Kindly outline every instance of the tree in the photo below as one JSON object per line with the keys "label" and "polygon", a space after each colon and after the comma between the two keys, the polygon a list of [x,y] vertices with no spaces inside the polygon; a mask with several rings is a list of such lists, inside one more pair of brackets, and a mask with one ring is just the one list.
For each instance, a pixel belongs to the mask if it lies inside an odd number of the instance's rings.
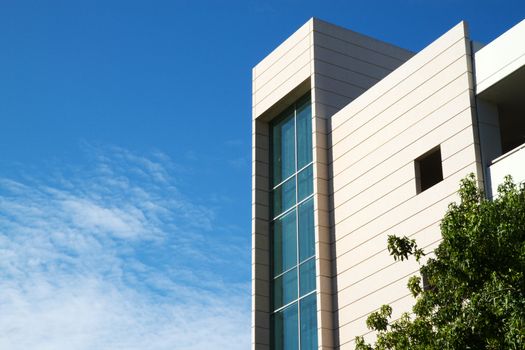
{"label": "tree", "polygon": [[[369,316],[366,322],[369,329],[377,331],[377,339],[374,345],[366,343],[362,337],[356,337],[356,350],[418,349],[525,349],[525,185],[516,186],[508,176],[498,190],[498,196],[489,201],[478,188],[473,174],[461,181],[459,192],[460,204],[452,203],[441,223],[441,233],[443,239],[431,258],[419,269],[427,286],[422,286],[421,276],[414,276],[409,279],[408,288],[416,299],[411,314],[405,313],[398,320],[390,321],[392,308],[386,304]],[[412,238],[388,236],[388,250],[395,260],[404,260],[412,256],[419,262],[424,253]]]}

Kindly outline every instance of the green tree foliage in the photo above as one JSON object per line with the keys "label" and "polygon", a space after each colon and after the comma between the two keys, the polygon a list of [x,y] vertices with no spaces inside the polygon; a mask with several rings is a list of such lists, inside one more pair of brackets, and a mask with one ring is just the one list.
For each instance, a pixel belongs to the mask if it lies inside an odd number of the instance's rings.
{"label": "green tree foliage", "polygon": [[[427,287],[423,288],[420,276],[414,276],[409,280],[408,287],[416,299],[412,312],[403,314],[399,320],[391,321],[392,308],[386,304],[367,318],[368,329],[377,331],[377,339],[374,345],[368,344],[360,337],[356,338],[356,350],[418,349],[525,349],[525,186],[516,186],[509,176],[498,189],[498,196],[493,200],[487,200],[477,187],[473,174],[462,181],[459,193],[461,201],[450,205],[441,225],[442,241],[432,257],[421,268],[421,275],[426,277]],[[388,247],[395,260],[404,260],[413,255],[418,261],[424,254],[414,240],[389,236]]]}

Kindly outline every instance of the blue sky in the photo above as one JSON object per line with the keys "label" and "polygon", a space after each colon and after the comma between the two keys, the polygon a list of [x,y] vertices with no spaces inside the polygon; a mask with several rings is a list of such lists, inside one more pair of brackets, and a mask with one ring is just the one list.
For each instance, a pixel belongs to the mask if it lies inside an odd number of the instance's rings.
{"label": "blue sky", "polygon": [[418,51],[462,19],[469,21],[473,40],[488,42],[524,17],[525,5],[522,1],[405,0],[401,1],[181,1],[44,1],[0,0],[0,349],[248,349],[250,340],[251,68],[312,16]]}

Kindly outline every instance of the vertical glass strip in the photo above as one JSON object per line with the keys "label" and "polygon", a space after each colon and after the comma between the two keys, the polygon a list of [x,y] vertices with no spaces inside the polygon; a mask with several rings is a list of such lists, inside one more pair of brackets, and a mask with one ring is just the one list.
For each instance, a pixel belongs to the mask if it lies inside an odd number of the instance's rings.
{"label": "vertical glass strip", "polygon": [[272,175],[271,214],[273,218],[271,226],[272,252],[271,305],[273,312],[271,316],[271,349],[288,350],[317,349],[317,334],[314,226],[313,197],[312,130],[311,102],[309,94],[301,98],[271,125],[271,171]]}
{"label": "vertical glass strip", "polygon": [[306,99],[299,102],[298,101],[297,112],[297,168],[299,169],[310,163],[312,160],[312,125],[311,104],[310,99]]}
{"label": "vertical glass strip", "polygon": [[295,125],[294,110],[288,112],[284,120],[273,126],[272,131],[272,148],[273,184],[274,186],[290,176],[296,171],[295,164]]}

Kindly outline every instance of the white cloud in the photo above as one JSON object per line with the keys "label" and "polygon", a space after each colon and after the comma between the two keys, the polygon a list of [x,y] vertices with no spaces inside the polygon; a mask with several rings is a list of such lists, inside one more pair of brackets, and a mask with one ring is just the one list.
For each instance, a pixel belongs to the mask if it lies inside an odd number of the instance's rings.
{"label": "white cloud", "polygon": [[219,232],[212,210],[185,197],[178,189],[173,174],[174,166],[166,155],[156,154],[146,158],[119,148],[105,148],[86,146],[93,158],[85,167],[65,168],[51,179],[12,180],[0,178],[0,349],[70,350],[75,349],[190,349],[245,349],[250,346],[249,285],[244,279],[230,276],[248,255],[242,241]]}

